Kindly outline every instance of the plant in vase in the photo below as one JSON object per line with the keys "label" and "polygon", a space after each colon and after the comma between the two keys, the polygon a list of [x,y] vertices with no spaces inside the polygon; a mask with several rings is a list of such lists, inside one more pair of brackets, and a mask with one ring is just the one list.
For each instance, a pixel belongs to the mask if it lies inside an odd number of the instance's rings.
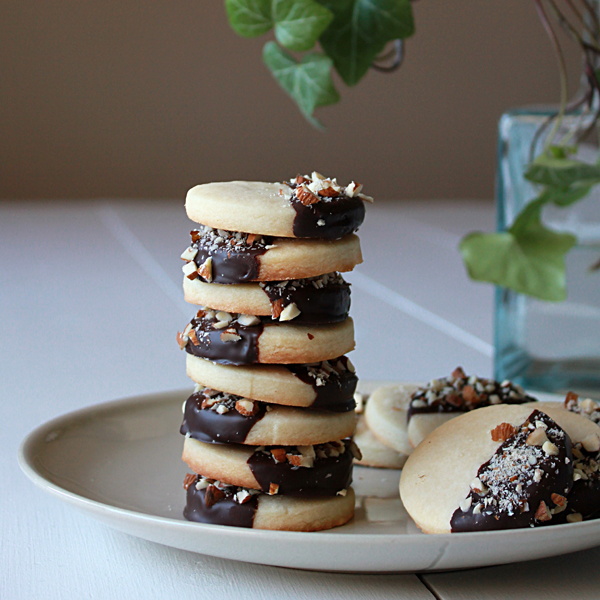
{"label": "plant in vase", "polygon": [[[598,3],[587,0],[533,0],[557,55],[561,82],[561,100],[558,110],[539,109],[519,109],[506,114],[501,118],[497,186],[498,232],[493,234],[473,233],[463,238],[460,248],[471,279],[496,283],[495,362],[496,378],[516,380],[523,385],[549,391],[573,390],[587,394],[600,393],[600,299],[598,274],[600,249],[600,199],[594,189],[600,182],[600,165],[597,148],[585,143],[595,129],[600,115],[600,71],[597,67],[600,50],[600,22],[598,18]],[[557,27],[561,27],[580,47],[583,55],[583,75],[581,89],[573,102],[567,103],[567,73]]]}
{"label": "plant in vase", "polygon": [[[559,212],[574,216],[578,210],[600,207],[599,198],[590,198],[590,192],[600,181],[600,161],[589,160],[589,146],[582,144],[596,124],[600,114],[600,69],[595,68],[600,54],[600,26],[598,0],[533,0],[558,58],[562,97],[558,111],[522,109],[505,114],[500,121],[500,146],[497,190],[498,206],[498,232],[493,234],[473,233],[463,239],[459,247],[471,279],[497,284],[495,377],[515,380],[523,385],[554,391],[570,389],[600,392],[600,295],[597,290],[598,280],[586,278],[586,272],[600,268],[600,209],[596,210],[597,224],[584,217],[590,231],[585,235]],[[348,86],[356,85],[370,68],[391,72],[401,64],[404,40],[415,32],[410,0],[224,0],[232,29],[244,37],[255,37],[273,30],[277,42],[269,41],[264,46],[263,61],[311,124],[321,126],[313,114],[316,108],[340,101],[331,75],[334,69]],[[556,26],[560,27],[580,46],[584,60],[583,86],[575,101],[567,103],[567,71]],[[565,302],[568,276],[571,280],[569,302]],[[288,52],[309,52],[298,59]],[[394,46],[386,53],[382,52],[392,42]],[[567,272],[564,259],[571,263]]]}

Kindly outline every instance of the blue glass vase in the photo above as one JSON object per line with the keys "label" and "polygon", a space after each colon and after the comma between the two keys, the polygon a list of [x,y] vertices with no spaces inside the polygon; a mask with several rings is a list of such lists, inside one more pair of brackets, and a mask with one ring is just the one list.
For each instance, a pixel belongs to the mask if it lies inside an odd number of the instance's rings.
{"label": "blue glass vase", "polygon": [[[578,237],[578,244],[567,256],[567,300],[557,303],[538,300],[503,288],[496,288],[495,307],[495,377],[499,380],[510,379],[529,389],[560,393],[574,391],[586,397],[600,398],[600,270],[593,271],[589,268],[600,259],[600,186],[596,186],[587,198],[568,208],[549,206],[544,210],[542,219],[545,225],[555,230],[573,233]],[[496,200],[497,204],[497,229],[502,231],[509,227],[526,204],[537,196],[539,190],[522,176],[532,155],[538,156],[545,140],[542,135],[532,150],[536,132],[551,112],[547,107],[518,109],[505,113],[500,120]],[[582,145],[576,158],[593,163],[597,158],[598,148]],[[580,115],[566,117],[563,127],[565,131]]]}

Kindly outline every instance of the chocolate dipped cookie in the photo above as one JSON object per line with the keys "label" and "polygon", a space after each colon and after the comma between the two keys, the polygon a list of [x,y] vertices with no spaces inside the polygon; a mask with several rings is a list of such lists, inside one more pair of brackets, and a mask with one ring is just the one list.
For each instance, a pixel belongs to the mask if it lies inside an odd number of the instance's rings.
{"label": "chocolate dipped cookie", "polygon": [[182,459],[194,472],[236,486],[260,490],[266,493],[293,496],[334,496],[347,490],[352,480],[352,463],[355,456],[360,456],[354,443],[349,440],[336,441],[323,444],[306,446],[266,446],[218,445],[201,442],[190,437],[185,437]]}
{"label": "chocolate dipped cookie", "polygon": [[600,446],[599,428],[587,419],[557,406],[543,406],[541,402],[525,405],[499,404],[468,412],[438,427],[417,447],[404,466],[400,484],[400,494],[405,507],[418,526],[426,533],[441,533],[531,527],[577,519],[569,508],[570,503],[576,506],[574,482],[577,478],[572,447],[583,442]]}
{"label": "chocolate dipped cookie", "polygon": [[185,280],[225,284],[237,284],[260,281],[294,280],[315,277],[335,271],[345,272],[349,271],[362,262],[362,257],[359,239],[355,234],[350,234],[338,240],[295,240],[228,231],[204,226],[191,231],[192,244],[180,255],[186,262],[182,268]]}
{"label": "chocolate dipped cookie", "polygon": [[313,364],[283,365],[249,365],[239,366],[225,365],[187,354],[187,375],[198,384],[254,400],[277,404],[342,412],[353,411],[355,406],[354,394],[358,380],[353,365],[346,356]]}
{"label": "chocolate dipped cookie", "polygon": [[186,210],[190,220],[215,228],[256,234],[295,238],[338,239],[357,230],[363,222],[365,213],[364,201],[373,201],[370,197],[364,195],[360,184],[352,182],[347,186],[340,186],[335,179],[326,178],[314,171],[311,176],[298,176],[285,183],[272,183],[237,181],[202,184],[190,189],[186,199]]}
{"label": "chocolate dipped cookie", "polygon": [[314,363],[334,358],[354,349],[354,329],[351,317],[339,323],[309,325],[275,322],[269,317],[259,317],[252,315],[235,314],[207,308],[199,310],[196,316],[177,337],[179,344],[188,354],[223,364],[236,365],[243,365],[263,363],[274,364]]}
{"label": "chocolate dipped cookie", "polygon": [[303,409],[264,403],[204,387],[199,387],[186,401],[183,406],[184,417],[180,432],[194,439],[208,443],[230,443],[271,446],[276,445],[295,445],[306,446],[329,442],[352,436],[355,428],[355,415],[350,411],[344,413]]}
{"label": "chocolate dipped cookie", "polygon": [[476,376],[467,376],[459,366],[449,377],[435,379],[413,391],[407,409],[407,430],[409,442],[413,448],[417,447],[432,431],[447,421],[463,413],[487,406],[501,404],[520,404],[532,402],[537,400],[524,392],[523,388],[509,381],[498,382],[492,379],[480,378]]}
{"label": "chocolate dipped cookie", "polygon": [[230,485],[195,474],[186,476],[184,483],[186,491],[186,505],[184,511],[185,519],[203,523],[269,530],[304,531],[319,531],[342,525],[351,519],[354,512],[355,496],[351,487],[343,494],[332,496],[302,497],[271,495],[251,489]]}
{"label": "chocolate dipped cookie", "polygon": [[343,321],[347,318],[350,307],[350,286],[339,273],[335,272],[307,279],[225,285],[221,284],[203,282],[198,278],[191,280],[185,277],[183,286],[185,299],[189,303],[204,306],[217,306],[223,311],[248,315],[269,316],[274,320],[313,324],[322,323],[333,323]]}

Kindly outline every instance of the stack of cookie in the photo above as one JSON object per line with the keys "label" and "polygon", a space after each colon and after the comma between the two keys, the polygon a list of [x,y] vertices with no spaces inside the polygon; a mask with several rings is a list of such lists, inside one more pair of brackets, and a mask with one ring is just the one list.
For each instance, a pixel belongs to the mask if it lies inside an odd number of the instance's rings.
{"label": "stack of cookie", "polygon": [[201,226],[192,232],[192,243],[182,254],[185,299],[200,309],[178,338],[179,346],[187,352],[187,374],[198,385],[185,404],[181,431],[185,436],[183,459],[193,472],[183,482],[188,494],[184,515],[189,520],[254,528],[308,531],[327,529],[347,522],[353,516],[352,461],[359,454],[351,438],[355,428],[354,399],[357,377],[346,353],[354,348],[353,322],[348,316],[351,289],[340,274],[362,262],[358,237],[354,233],[364,219],[364,196],[358,183],[343,187],[315,172],[311,177],[301,175],[285,183],[237,182],[204,184],[191,189],[186,200],[187,215]]}

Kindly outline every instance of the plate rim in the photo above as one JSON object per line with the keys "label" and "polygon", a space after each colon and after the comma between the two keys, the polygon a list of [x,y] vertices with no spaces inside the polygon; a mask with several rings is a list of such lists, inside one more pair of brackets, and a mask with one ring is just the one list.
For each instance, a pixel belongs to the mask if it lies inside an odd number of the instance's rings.
{"label": "plate rim", "polygon": [[[334,530],[315,532],[280,531],[239,528],[221,525],[191,522],[180,519],[165,517],[121,507],[89,498],[67,489],[45,477],[35,464],[33,457],[35,449],[41,447],[51,430],[85,420],[99,413],[131,408],[144,404],[158,404],[167,402],[190,393],[189,387],[124,397],[94,404],[59,415],[35,427],[23,439],[19,445],[17,455],[19,465],[24,474],[40,489],[88,514],[129,520],[135,523],[152,524],[163,528],[167,527],[189,532],[202,530],[226,537],[250,539],[259,537],[264,541],[310,545],[315,538],[321,542],[329,540],[352,544],[389,543],[401,537],[404,544],[416,544],[420,547],[438,546],[443,547],[451,543],[462,546],[484,538],[491,541],[510,535],[516,544],[522,536],[534,535],[542,539],[557,536],[568,527],[571,532],[579,531],[579,536],[597,530],[598,536],[597,544],[588,544],[588,548],[600,544],[600,519],[554,525],[550,527],[517,529],[428,535],[421,533],[346,533],[342,535]],[[371,569],[351,572],[432,572],[431,568],[427,568],[407,571],[400,569],[376,571]],[[277,566],[274,562],[247,561]],[[366,380],[365,384],[378,384],[379,382]],[[109,521],[102,521],[113,527]],[[394,383],[385,380],[384,384]],[[548,556],[561,554],[557,552]]]}

